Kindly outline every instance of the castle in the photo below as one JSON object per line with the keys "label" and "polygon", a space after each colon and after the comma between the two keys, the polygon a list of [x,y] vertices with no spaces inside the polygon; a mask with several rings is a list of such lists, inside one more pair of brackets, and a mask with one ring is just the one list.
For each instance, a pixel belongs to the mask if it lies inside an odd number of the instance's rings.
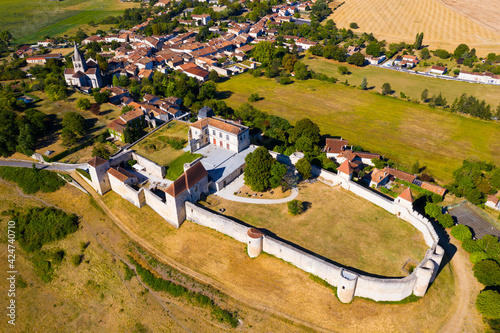
{"label": "castle", "polygon": [[64,72],[64,77],[67,85],[75,86],[83,90],[90,90],[90,88],[99,88],[103,86],[103,84],[99,66],[96,60],[90,59],[86,62],[84,55],[81,54],[77,47],[76,42],[74,45],[74,53],[72,57],[72,60],[74,68],[66,68]]}

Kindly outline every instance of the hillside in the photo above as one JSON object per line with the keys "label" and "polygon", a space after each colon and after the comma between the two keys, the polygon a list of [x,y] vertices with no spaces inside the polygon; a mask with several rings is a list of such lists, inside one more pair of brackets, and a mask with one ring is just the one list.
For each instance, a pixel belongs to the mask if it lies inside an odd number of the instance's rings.
{"label": "hillside", "polygon": [[356,31],[365,32],[373,32],[376,37],[391,42],[398,42],[402,41],[413,42],[417,33],[424,32],[424,45],[428,45],[432,48],[444,48],[452,51],[459,43],[467,43],[471,48],[475,47],[479,55],[485,56],[488,52],[498,52],[500,45],[500,32],[498,28],[498,18],[500,14],[500,6],[491,4],[498,1],[492,0],[488,1],[476,0],[467,1],[463,0],[416,0],[409,2],[404,2],[397,0],[382,0],[375,3],[362,0],[346,0],[330,17],[335,21],[338,27],[349,27],[350,22],[356,22],[360,28]]}
{"label": "hillside", "polygon": [[308,117],[319,125],[322,133],[346,138],[353,144],[360,145],[367,150],[379,153],[409,166],[418,159],[437,180],[445,183],[451,180],[453,170],[461,165],[462,160],[473,156],[500,164],[500,124],[496,122],[488,122],[404,101],[341,85],[314,80],[296,81],[286,86],[280,85],[273,80],[253,77],[247,74],[242,74],[218,85],[222,95],[231,96],[225,100],[229,106],[235,108],[246,102],[251,93],[258,93],[263,99],[252,104],[257,108],[268,113],[284,117],[293,123],[303,118]]}

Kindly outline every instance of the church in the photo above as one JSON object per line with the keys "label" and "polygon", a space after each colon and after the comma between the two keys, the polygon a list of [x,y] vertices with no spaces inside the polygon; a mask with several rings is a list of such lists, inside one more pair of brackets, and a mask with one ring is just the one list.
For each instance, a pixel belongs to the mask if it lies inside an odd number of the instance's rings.
{"label": "church", "polygon": [[88,90],[91,88],[99,88],[103,86],[102,79],[99,67],[96,60],[90,59],[86,61],[84,56],[80,53],[75,42],[74,49],[74,53],[72,57],[73,64],[74,68],[66,68],[64,72],[65,82],[69,85],[78,87],[84,90]]}

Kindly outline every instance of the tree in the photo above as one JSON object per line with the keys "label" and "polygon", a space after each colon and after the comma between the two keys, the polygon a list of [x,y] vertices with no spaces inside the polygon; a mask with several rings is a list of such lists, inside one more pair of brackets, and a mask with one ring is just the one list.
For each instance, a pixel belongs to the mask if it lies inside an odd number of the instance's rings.
{"label": "tree", "polygon": [[8,45],[10,41],[13,37],[9,30],[2,30],[4,31],[0,31],[0,40]]}
{"label": "tree", "polygon": [[393,93],[393,91],[390,84],[386,82],[382,86],[382,94],[384,95],[388,95]]}
{"label": "tree", "polygon": [[430,52],[428,48],[424,48],[420,51],[420,55],[422,59],[426,60],[430,58]]}
{"label": "tree", "polygon": [[219,82],[220,78],[219,75],[215,70],[211,70],[208,77],[208,80],[212,81],[216,83]]}
{"label": "tree", "polygon": [[217,86],[215,82],[211,81],[207,81],[201,85],[200,90],[199,97],[198,95],[199,100],[213,99],[216,97],[217,93]]}
{"label": "tree", "polygon": [[306,159],[305,158],[301,158],[296,162],[295,166],[297,170],[301,175],[303,179],[309,179],[311,176],[311,166],[310,162]]}
{"label": "tree", "polygon": [[349,24],[349,27],[352,29],[357,29],[360,27],[356,24],[358,23],[353,22]]}
{"label": "tree", "polygon": [[457,225],[452,227],[450,232],[452,236],[459,240],[463,242],[464,240],[468,239],[472,239],[472,233],[467,225]]}
{"label": "tree", "polygon": [[277,188],[281,183],[282,179],[285,175],[287,172],[287,168],[284,164],[277,162],[272,165],[271,169],[271,173],[272,177],[270,179],[270,187],[273,188]]}
{"label": "tree", "polygon": [[253,93],[253,95],[252,93],[248,99],[248,102],[254,102],[260,100],[260,96],[256,93]]}
{"label": "tree", "polygon": [[97,92],[93,94],[94,98],[96,102],[101,104],[103,103],[107,103],[109,100],[109,94],[106,90],[106,92]]}
{"label": "tree", "polygon": [[367,90],[368,88],[367,78],[365,77],[363,77],[362,81],[359,87],[360,87],[361,90]]}
{"label": "tree", "polygon": [[379,57],[380,55],[381,48],[379,43],[375,41],[371,41],[373,42],[370,42],[366,49],[366,53],[375,57]]}
{"label": "tree", "polygon": [[428,100],[428,90],[426,89],[424,89],[421,94],[421,99],[424,103],[425,102]]}
{"label": "tree", "polygon": [[476,306],[479,312],[485,317],[491,319],[500,319],[500,293],[494,290],[483,290],[478,296],[476,300]]}
{"label": "tree", "polygon": [[307,68],[307,66],[303,63],[299,61],[297,61],[294,66],[295,78],[298,80],[306,80],[310,77],[310,73]]}
{"label": "tree", "polygon": [[424,33],[423,32],[421,33],[416,35],[416,37],[415,42],[413,46],[415,50],[419,50],[422,45],[423,37],[424,37]]}
{"label": "tree", "polygon": [[294,216],[301,214],[303,211],[303,202],[295,199],[290,201],[287,204],[288,210],[291,215]]}
{"label": "tree", "polygon": [[25,124],[20,126],[20,130],[18,138],[18,144],[16,148],[16,150],[28,156],[31,156],[34,152],[36,142],[35,138],[32,134],[32,130],[30,125],[27,123]]}
{"label": "tree", "polygon": [[309,118],[305,118],[298,121],[295,125],[289,132],[289,141],[294,144],[301,136],[305,136],[310,139],[313,144],[318,144],[320,137],[320,131],[318,125],[313,122]]}
{"label": "tree", "polygon": [[63,128],[61,134],[62,141],[63,145],[67,146],[71,146],[75,144],[77,141],[77,134],[67,128]]}
{"label": "tree", "polygon": [[88,98],[82,97],[78,99],[76,103],[76,107],[82,110],[89,110],[91,106],[90,100]]}
{"label": "tree", "polygon": [[346,75],[349,74],[349,71],[347,67],[345,66],[339,66],[338,69],[338,73],[342,75]]}
{"label": "tree", "polygon": [[479,251],[471,253],[469,258],[472,263],[475,264],[476,264],[483,260],[488,259],[488,255],[484,252],[482,251]]}
{"label": "tree", "polygon": [[425,213],[432,218],[437,218],[440,214],[441,216],[441,208],[439,205],[432,203],[428,202],[425,207]]}
{"label": "tree", "polygon": [[293,72],[295,64],[297,61],[298,60],[296,56],[291,54],[286,54],[283,58],[282,63],[282,67],[283,67],[289,72]]}
{"label": "tree", "polygon": [[100,143],[93,147],[92,155],[93,157],[96,156],[100,157],[104,159],[109,159],[109,158],[111,154],[109,149],[107,145],[102,143]]}
{"label": "tree", "polygon": [[55,101],[62,100],[66,98],[67,96],[66,91],[66,87],[63,86],[58,84],[50,84],[45,88],[45,92],[49,98],[50,100]]}
{"label": "tree", "polygon": [[411,169],[411,173],[414,174],[418,174],[420,171],[420,164],[418,159],[414,164]]}
{"label": "tree", "polygon": [[64,129],[66,129],[76,134],[77,135],[82,136],[86,134],[86,127],[85,118],[76,112],[69,112],[64,115],[62,123]]}
{"label": "tree", "polygon": [[123,132],[124,140],[125,143],[132,143],[138,140],[142,135],[142,129],[137,127],[131,126],[130,125],[128,122]]}
{"label": "tree", "polygon": [[449,228],[453,226],[454,224],[453,218],[451,215],[447,214],[439,214],[437,218],[438,222],[445,228]]}
{"label": "tree", "polygon": [[365,62],[365,58],[363,54],[359,52],[354,53],[354,54],[347,58],[347,63],[355,65],[359,67],[364,66]]}
{"label": "tree", "polygon": [[453,54],[456,59],[463,58],[461,57],[466,58],[468,54],[470,49],[469,48],[466,44],[460,44],[455,50]]}
{"label": "tree", "polygon": [[244,176],[245,184],[249,186],[254,191],[262,192],[263,191],[270,187],[270,180],[272,176],[271,171],[272,165],[276,162],[265,147],[260,146],[253,152],[247,155],[245,159],[246,165]]}
{"label": "tree", "polygon": [[7,157],[15,152],[16,148],[19,131],[18,127],[16,123],[16,116],[14,112],[9,110],[0,110],[0,155],[3,157]]}
{"label": "tree", "polygon": [[474,265],[473,269],[474,275],[479,282],[486,286],[491,286],[500,285],[500,267],[499,263],[494,260],[490,259],[486,259],[481,261]]}

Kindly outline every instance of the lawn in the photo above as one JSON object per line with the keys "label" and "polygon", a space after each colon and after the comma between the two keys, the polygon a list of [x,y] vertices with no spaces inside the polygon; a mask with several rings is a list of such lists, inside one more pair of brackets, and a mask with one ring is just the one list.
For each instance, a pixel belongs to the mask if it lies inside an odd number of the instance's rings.
{"label": "lawn", "polygon": [[18,44],[32,42],[43,39],[44,35],[56,36],[65,34],[69,30],[92,21],[98,21],[108,16],[116,16],[121,15],[126,8],[137,7],[138,4],[130,2],[122,2],[118,0],[73,0],[57,1],[35,0],[0,0],[0,4],[2,8],[0,15],[0,22],[2,22],[2,28],[11,31]]}
{"label": "lawn", "polygon": [[225,100],[229,106],[235,108],[246,102],[251,93],[258,93],[263,99],[251,104],[261,110],[288,119],[292,124],[301,119],[308,117],[319,125],[322,134],[343,137],[349,140],[349,144],[360,145],[365,149],[389,157],[402,164],[410,166],[418,160],[423,167],[439,181],[445,183],[451,181],[453,171],[461,165],[462,160],[473,156],[500,164],[500,126],[498,122],[486,121],[451,113],[446,111],[412,103],[341,85],[314,80],[296,81],[289,85],[283,86],[270,79],[255,78],[248,74],[242,74],[217,85],[221,96],[229,96]]}
{"label": "lawn", "polygon": [[[476,98],[483,99],[492,106],[492,109],[496,109],[500,102],[500,86],[485,85],[451,81],[441,79],[425,77],[372,66],[359,67],[322,58],[311,56],[310,59],[304,59],[305,63],[316,72],[321,73],[338,78],[343,83],[346,79],[351,84],[359,86],[364,76],[367,77],[368,87],[373,87],[373,91],[382,92],[381,86],[386,82],[390,83],[391,87],[395,92],[395,96],[399,96],[402,91],[406,96],[420,100],[421,93],[424,89],[428,89],[430,98],[434,94],[442,93],[447,100],[448,104],[452,104],[455,98],[459,97],[464,93],[475,96]],[[338,72],[338,66],[346,66],[349,70],[351,74],[347,75],[340,75]],[[427,62],[439,62],[434,56]],[[418,71],[425,71],[422,67]]]}
{"label": "lawn", "polygon": [[93,97],[76,92],[70,92],[71,94],[66,100],[58,101],[50,101],[45,94],[41,92],[32,92],[31,94],[42,99],[32,107],[48,115],[52,125],[47,134],[37,146],[36,152],[43,154],[48,150],[54,150],[53,156],[69,148],[62,145],[61,133],[62,129],[62,120],[65,114],[69,112],[78,112],[86,119],[89,130],[87,135],[80,140],[80,143],[105,130],[106,126],[113,120],[120,117],[121,109],[111,104],[107,103],[101,105],[101,113],[97,116],[88,111],[83,111],[76,108],[76,102],[78,98],[83,97],[90,99],[92,104],[95,102]]}
{"label": "lawn", "polygon": [[181,155],[166,165],[167,168],[165,178],[169,179],[170,180],[175,180],[181,176],[181,175],[184,171],[184,164],[189,163],[193,161],[197,158],[203,156],[200,154],[193,154],[189,152],[183,152],[185,153]]}
{"label": "lawn", "polygon": [[177,150],[171,147],[167,142],[168,139],[182,139],[187,140],[188,135],[189,125],[185,123],[174,120],[162,128],[133,147],[136,152],[160,165],[167,165],[171,162],[185,153],[183,149]]}
{"label": "lawn", "polygon": [[155,257],[166,262],[174,262],[190,271],[197,280],[206,282],[237,299],[253,306],[263,314],[268,314],[269,326],[264,327],[252,317],[246,316],[246,311],[242,313],[244,324],[251,331],[283,331],[285,327],[272,328],[275,318],[282,315],[293,321],[302,323],[305,327],[292,329],[289,331],[302,331],[311,326],[313,331],[350,331],[380,332],[384,331],[405,332],[419,330],[429,332],[436,331],[451,311],[450,306],[456,301],[454,280],[452,270],[449,265],[444,268],[425,296],[417,302],[403,305],[378,304],[372,301],[357,298],[347,306],[340,303],[331,290],[312,280],[307,273],[283,261],[262,253],[257,259],[250,259],[246,253],[245,245],[215,231],[186,221],[179,229],[174,229],[146,205],[139,209],[112,191],[102,197],[108,208],[120,219],[120,223],[151,249],[154,249]]}
{"label": "lawn", "polygon": [[308,207],[304,213],[293,217],[289,214],[287,204],[269,205],[247,205],[219,198],[220,204],[213,209],[226,208],[224,215],[230,216],[260,228],[264,228],[282,238],[343,265],[355,268],[370,273],[386,276],[405,276],[401,269],[406,261],[410,258],[418,262],[422,260],[428,247],[425,243],[422,234],[415,228],[379,207],[339,187],[331,187],[318,182],[314,184],[305,184],[300,186],[298,200],[306,202]]}

